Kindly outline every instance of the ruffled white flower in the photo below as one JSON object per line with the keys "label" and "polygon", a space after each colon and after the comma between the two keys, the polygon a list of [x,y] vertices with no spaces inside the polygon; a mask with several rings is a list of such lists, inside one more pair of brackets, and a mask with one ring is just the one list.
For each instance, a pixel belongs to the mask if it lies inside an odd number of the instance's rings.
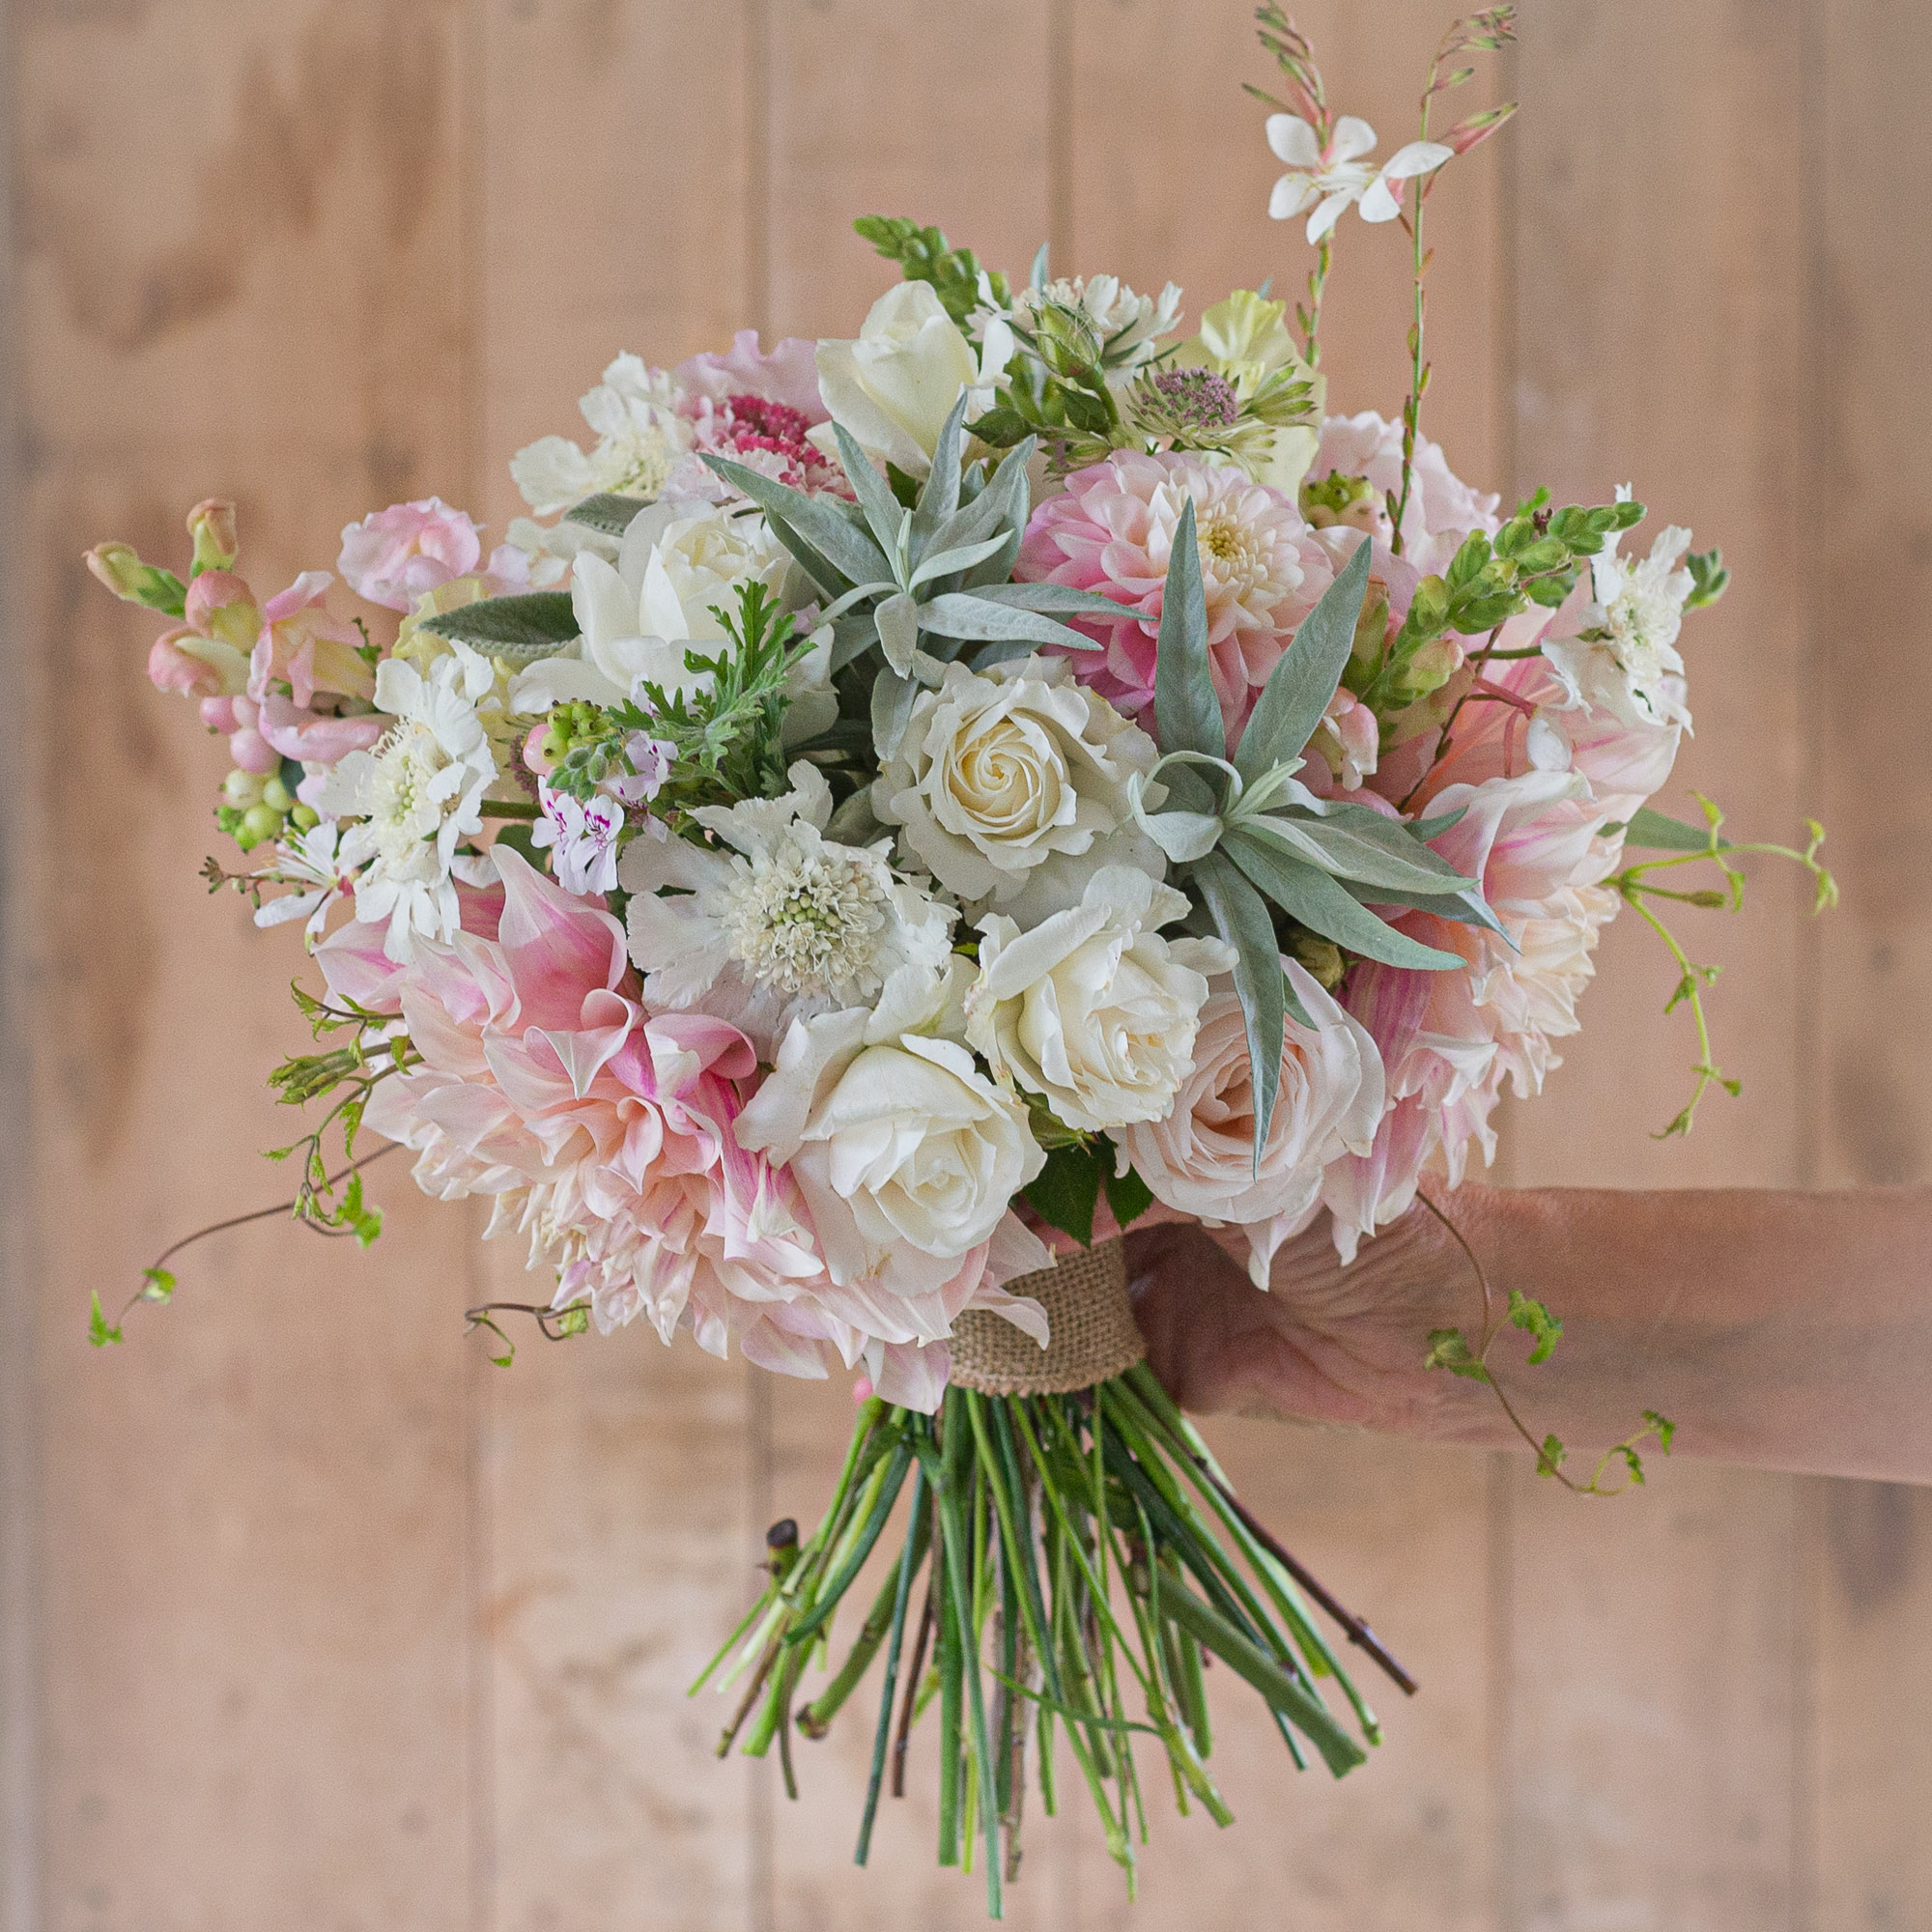
{"label": "ruffled white flower", "polygon": [[1099,1131],[1164,1117],[1190,1065],[1198,1016],[1209,994],[1208,976],[1233,969],[1234,951],[1218,939],[1165,939],[1153,928],[1186,915],[1187,897],[1129,867],[1108,867],[1090,879],[1081,904],[1026,931],[997,913],[980,920],[980,974],[967,995],[968,1041],[983,1055],[996,1076],[1045,1098],[1061,1122],[1082,1132]]}
{"label": "ruffled white flower", "polygon": [[[1545,640],[1544,653],[1564,686],[1572,707],[1605,709],[1626,725],[1676,725],[1690,730],[1682,659],[1676,647],[1686,603],[1695,585],[1691,572],[1682,564],[1692,538],[1689,530],[1673,526],[1659,533],[1647,557],[1633,559],[1618,555],[1614,536],[1592,561],[1594,600],[1581,610],[1577,636]],[[1619,501],[1629,498],[1628,487],[1618,489]]]}
{"label": "ruffled white flower", "polygon": [[384,661],[376,673],[375,704],[397,721],[372,750],[351,752],[327,775],[315,795],[315,806],[326,817],[356,821],[341,837],[338,855],[344,867],[363,867],[355,887],[357,918],[365,923],[388,923],[384,952],[398,962],[412,959],[417,936],[448,942],[461,924],[454,879],[471,869],[455,852],[459,840],[482,830],[480,806],[498,769],[478,705],[496,691],[495,665],[460,642],[422,673],[397,658]]}
{"label": "ruffled white flower", "polygon": [[602,383],[580,399],[583,417],[599,439],[589,453],[561,436],[545,437],[521,450],[511,462],[511,476],[537,516],[554,515],[594,494],[610,492],[653,498],[662,490],[679,457],[692,445],[693,426],[677,412],[678,388],[668,372],[650,369],[637,356],[623,353],[606,368]]}
{"label": "ruffled white flower", "polygon": [[723,842],[710,850],[678,838],[633,840],[619,865],[619,879],[632,896],[628,912],[631,955],[644,974],[644,998],[655,1009],[702,1010],[739,1025],[766,1054],[795,1017],[872,1004],[891,975],[908,964],[936,969],[949,955],[953,912],[893,874],[885,841],[868,848],[843,845],[823,837],[833,802],[823,775],[804,760],[790,768],[794,790],[781,798],[701,809],[693,815]]}
{"label": "ruffled white flower", "polygon": [[1017,1194],[1042,1170],[1045,1156],[1033,1138],[1023,1103],[983,1075],[956,1035],[965,961],[952,959],[944,973],[917,964],[895,973],[875,1005],[796,1021],[785,1036],[775,1069],[737,1119],[739,1144],[785,1165],[805,1197],[835,1285],[870,1292],[867,1324],[881,1334],[903,1322],[907,1339],[941,1340],[951,1323],[939,1293],[958,1275],[961,1260],[994,1237]]}
{"label": "ruffled white flower", "polygon": [[1432,172],[1453,157],[1454,150],[1442,143],[1420,141],[1406,144],[1378,171],[1365,158],[1377,144],[1375,129],[1360,117],[1343,116],[1335,124],[1325,147],[1315,128],[1300,117],[1280,113],[1269,115],[1264,128],[1269,148],[1289,168],[1274,184],[1267,208],[1271,219],[1288,219],[1313,207],[1305,234],[1312,244],[1329,233],[1349,207],[1356,204],[1363,219],[1376,224],[1396,219],[1401,212],[1398,184]]}
{"label": "ruffled white flower", "polygon": [[305,918],[305,940],[311,950],[321,935],[330,909],[354,886],[353,868],[345,867],[338,851],[339,828],[333,820],[323,819],[296,838],[282,839],[269,876],[277,881],[298,889],[265,902],[255,910],[254,924],[265,928]]}
{"label": "ruffled white flower", "polygon": [[1160,853],[1133,823],[1131,780],[1151,778],[1158,754],[1152,740],[1095,693],[1078,683],[1065,658],[1009,661],[980,673],[951,664],[938,690],[920,694],[897,753],[885,762],[870,797],[880,821],[900,827],[902,844],[946,887],[967,902],[987,902],[1025,925],[1080,902],[1088,879],[1105,865],[1127,863],[1158,881],[1165,871]]}

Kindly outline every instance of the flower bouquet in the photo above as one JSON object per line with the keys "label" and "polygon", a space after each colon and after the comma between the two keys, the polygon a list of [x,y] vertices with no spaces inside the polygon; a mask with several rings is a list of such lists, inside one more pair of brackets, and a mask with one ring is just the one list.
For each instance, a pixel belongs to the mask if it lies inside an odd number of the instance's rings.
{"label": "flower bouquet", "polygon": [[[490,1233],[526,1238],[539,1296],[471,1312],[504,1345],[519,1314],[554,1339],[635,1321],[788,1376],[854,1375],[859,1420],[818,1527],[775,1526],[764,1591],[703,1677],[734,1699],[721,1746],[793,1759],[880,1667],[859,1861],[931,1703],[943,1863],[981,1863],[992,1914],[1016,1867],[1028,1776],[1052,1811],[1069,1760],[1129,1878],[1147,1821],[1137,1738],[1165,1755],[1177,1803],[1229,1822],[1212,1778],[1203,1663],[1215,1658],[1265,1703],[1293,1761],[1348,1772],[1378,1733],[1321,1620],[1412,1691],[1383,1646],[1255,1520],[1141,1357],[1122,1235],[1161,1216],[1238,1230],[1260,1293],[1278,1246],[1325,1214],[1342,1258],[1482,1151],[1502,1087],[1537,1092],[1575,1018],[1601,927],[1629,902],[1666,938],[1699,1031],[1698,1091],[1719,1079],[1703,1025],[1703,981],[1654,903],[1737,895],[1736,847],[1648,810],[1690,725],[1678,629],[1725,581],[1677,527],[1626,557],[1640,503],[1498,508],[1423,438],[1425,205],[1441,169],[1502,125],[1502,108],[1430,133],[1439,99],[1510,33],[1507,9],[1457,23],[1432,69],[1419,137],[1377,168],[1371,128],[1331,113],[1308,43],[1270,7],[1261,32],[1285,84],[1264,129],[1285,167],[1269,212],[1306,220],[1317,262],[1298,308],[1239,290],[1180,328],[1180,294],[1034,271],[1018,286],[908,219],[856,224],[905,273],[848,340],[735,343],[663,370],[622,355],[582,401],[594,444],[546,437],[511,464],[530,511],[487,556],[476,525],[434,497],[379,511],[345,530],[337,568],[358,611],[319,571],[264,599],[240,573],[232,506],[199,505],[185,580],[109,544],[89,558],[108,587],[173,619],[149,659],[155,685],[191,697],[233,759],[215,819],[246,858],[208,873],[250,897],[258,925],[301,923],[325,990],[297,993],[317,1045],[270,1076],[285,1101],[318,1109],[296,1146],[298,1218],[369,1241],[381,1229],[360,1170],[401,1145],[430,1194],[492,1199]],[[1412,384],[1398,417],[1324,416],[1320,317],[1339,219],[1403,228],[1415,257]],[[1488,1329],[1416,1338],[1444,1370],[1488,1379]],[[828,1677],[836,1617],[876,1551],[885,1558]],[[1704,862],[1722,869],[1717,894],[1672,892],[1656,871]],[[1520,1296],[1508,1313],[1548,1352],[1555,1319]],[[171,1251],[147,1270],[136,1300],[172,1295]],[[1611,1452],[1629,1476],[1665,1421]]]}

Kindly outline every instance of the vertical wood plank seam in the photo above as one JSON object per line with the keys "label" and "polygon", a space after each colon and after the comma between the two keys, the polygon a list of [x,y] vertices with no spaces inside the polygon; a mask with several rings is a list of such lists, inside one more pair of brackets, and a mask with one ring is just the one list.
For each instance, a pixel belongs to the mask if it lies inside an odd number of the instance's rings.
{"label": "vertical wood plank seam", "polygon": [[1059,274],[1068,273],[1075,257],[1076,239],[1073,232],[1074,187],[1074,121],[1073,0],[1047,0],[1047,32],[1046,143],[1048,235],[1050,257]]}
{"label": "vertical wood plank seam", "polygon": [[[34,1143],[27,1003],[32,993],[28,909],[33,878],[26,856],[40,848],[33,821],[33,752],[11,733],[0,747],[0,805],[6,823],[0,838],[0,1098],[9,1124],[0,1151],[0,1932],[37,1932],[43,1921],[39,1817],[43,1726],[39,1664],[41,1513],[35,1381],[37,1239],[27,1179]],[[14,140],[9,137],[0,151],[0,514],[10,531],[21,529],[18,464],[24,431],[14,296],[17,279],[14,204]],[[14,688],[27,696],[27,716],[46,715],[37,699],[40,656],[23,638],[21,597],[11,554],[0,553],[0,646]],[[19,128],[14,10],[0,0],[0,92],[10,130]]]}

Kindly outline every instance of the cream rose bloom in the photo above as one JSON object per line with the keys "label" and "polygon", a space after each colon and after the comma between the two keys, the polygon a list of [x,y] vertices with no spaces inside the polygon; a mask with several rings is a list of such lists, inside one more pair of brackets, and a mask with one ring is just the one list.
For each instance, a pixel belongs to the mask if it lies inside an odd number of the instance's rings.
{"label": "cream rose bloom", "polygon": [[1246,1035],[1239,1001],[1229,983],[1216,989],[1201,1014],[1192,1048],[1192,1065],[1166,1118],[1128,1126],[1120,1137],[1122,1151],[1159,1202],[1210,1224],[1239,1224],[1249,1237],[1251,1279],[1265,1289],[1273,1252],[1317,1212],[1323,1167],[1342,1153],[1367,1153],[1385,1109],[1385,1078],[1378,1051],[1367,1030],[1337,1004],[1297,961],[1283,962],[1313,1029],[1287,1019],[1280,1088],[1258,1176],[1254,1162],[1254,1097]]}
{"label": "cream rose bloom", "polygon": [[968,904],[985,903],[1027,925],[1079,903],[1089,878],[1105,865],[1127,864],[1158,882],[1165,870],[1160,852],[1132,821],[1128,781],[1151,774],[1159,755],[1152,740],[1094,693],[1078,684],[1065,659],[1032,658],[1005,663],[980,674],[951,664],[939,688],[919,695],[898,752],[885,762],[870,797],[880,822],[900,827],[902,846]]}
{"label": "cream rose bloom", "polygon": [[834,1285],[867,1290],[879,1320],[867,1322],[877,1333],[903,1326],[918,1340],[940,1340],[950,1324],[938,1295],[959,1275],[961,1260],[994,1237],[1016,1196],[1043,1168],[1045,1156],[1033,1138],[1023,1103],[984,1076],[958,1037],[966,962],[954,959],[944,973],[913,964],[893,974],[873,1009],[857,1009],[794,1021],[780,1048],[776,1068],[737,1119],[739,1144],[787,1166],[808,1205]]}
{"label": "cream rose bloom", "polygon": [[1232,969],[1234,951],[1216,939],[1164,939],[1154,928],[1187,913],[1186,896],[1128,867],[1110,867],[1093,875],[1079,906],[1051,916],[1028,932],[998,913],[980,920],[980,972],[966,998],[967,1040],[982,1054],[995,1074],[1047,1099],[1059,1121],[1081,1132],[1107,1130],[1162,1118],[1190,1067],[1198,1017],[1209,995],[1208,976]]}

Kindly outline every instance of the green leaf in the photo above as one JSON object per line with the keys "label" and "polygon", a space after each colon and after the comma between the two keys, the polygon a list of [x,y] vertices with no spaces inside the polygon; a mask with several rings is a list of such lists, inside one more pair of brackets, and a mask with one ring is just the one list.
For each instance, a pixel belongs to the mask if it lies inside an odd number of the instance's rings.
{"label": "green leaf", "polygon": [[916,590],[942,578],[967,572],[1007,544],[1009,533],[1000,532],[974,543],[932,553],[916,565],[907,588]]}
{"label": "green leaf", "polygon": [[1655,1410],[1645,1409],[1642,1418],[1658,1437],[1661,1452],[1666,1455],[1670,1454],[1675,1432],[1675,1423]]}
{"label": "green leaf", "polygon": [[1017,582],[977,588],[975,594],[983,600],[1060,616],[1078,615],[1138,619],[1139,611],[1104,595],[1056,583],[1034,582]]}
{"label": "green leaf", "polygon": [[1715,548],[1707,553],[1690,553],[1685,560],[1693,580],[1693,587],[1684,606],[1687,611],[1706,608],[1722,596],[1730,582],[1730,574],[1723,564],[1721,551]]}
{"label": "green leaf", "polygon": [[631,523],[643,510],[651,506],[649,499],[612,493],[599,493],[583,499],[564,512],[561,521],[581,525],[611,537],[621,538],[627,531]]}
{"label": "green leaf", "polygon": [[1456,923],[1479,926],[1508,938],[1507,932],[1475,889],[1457,895],[1436,895],[1402,892],[1391,888],[1366,886],[1341,881],[1350,895],[1370,906],[1394,905],[1430,914]]}
{"label": "green leaf", "polygon": [[1528,1365],[1535,1366],[1548,1359],[1563,1332],[1563,1325],[1540,1300],[1527,1296],[1520,1290],[1511,1289],[1509,1300],[1509,1319],[1514,1325],[1530,1333],[1533,1338],[1533,1347],[1527,1358]]}
{"label": "green leaf", "polygon": [[1273,669],[1244,731],[1234,761],[1244,781],[1254,783],[1275,766],[1298,758],[1334,696],[1350,654],[1368,584],[1371,545],[1364,541],[1297,630],[1290,645]]}
{"label": "green leaf", "polygon": [[935,445],[931,467],[915,507],[912,534],[915,557],[922,556],[934,534],[953,517],[959,507],[964,413],[971,394],[963,389],[947,418]]}
{"label": "green leaf", "polygon": [[461,642],[482,653],[517,664],[530,664],[554,655],[581,636],[570,593],[549,589],[483,600],[426,619],[420,627],[448,640]]}
{"label": "green leaf", "polygon": [[1486,1383],[1492,1380],[1488,1369],[1470,1348],[1462,1329],[1449,1327],[1429,1330],[1429,1348],[1424,1359],[1424,1370],[1446,1369],[1453,1375]]}
{"label": "green leaf", "polygon": [[[1539,1451],[1536,1472],[1539,1476],[1555,1477],[1567,1455],[1566,1445],[1553,1433],[1547,1435]],[[1633,1451],[1626,1446],[1622,1450],[1632,1466],[1634,1480],[1640,1483],[1643,1479],[1641,1468]]]}
{"label": "green leaf", "polygon": [[1233,978],[1242,1010],[1250,1056],[1255,1110],[1254,1170],[1258,1176],[1276,1101],[1284,1041],[1287,985],[1272,922],[1262,896],[1229,859],[1217,850],[1195,864],[1192,875],[1217,931],[1237,952]]}
{"label": "green leaf", "polygon": [[1103,1163],[1105,1191],[1109,1206],[1117,1223],[1123,1231],[1149,1209],[1154,1198],[1151,1189],[1130,1165],[1123,1174],[1116,1172],[1113,1163]]}
{"label": "green leaf", "polygon": [[1226,727],[1219,700],[1212,684],[1208,654],[1208,625],[1192,499],[1184,504],[1172,546],[1156,648],[1154,703],[1159,746],[1163,752],[1194,751],[1218,759],[1226,756]]}
{"label": "green leaf", "polygon": [[[1638,810],[1625,828],[1626,846],[1681,852],[1708,852],[1714,847],[1713,827],[1694,827],[1657,811],[1646,806]],[[1731,850],[1728,840],[1716,839],[1716,850]]]}
{"label": "green leaf", "polygon": [[[843,424],[833,424],[842,467],[853,487],[856,498],[882,554],[892,563],[898,557],[902,530],[909,530],[909,512],[903,509],[888,485]],[[896,570],[890,573],[896,581]]]}
{"label": "green leaf", "polygon": [[873,616],[886,661],[893,671],[902,677],[909,674],[917,646],[921,614],[912,598],[901,592],[885,599],[876,606]]}
{"label": "green leaf", "polygon": [[1091,1147],[1077,1145],[1049,1150],[1042,1172],[1025,1191],[1025,1198],[1045,1222],[1086,1245],[1091,1245],[1095,1208],[1103,1178],[1103,1158]]}
{"label": "green leaf", "polygon": [[1298,923],[1352,952],[1392,966],[1411,970],[1466,970],[1467,962],[1461,955],[1432,948],[1396,931],[1350,895],[1337,881],[1314,867],[1292,858],[1254,837],[1245,825],[1226,835],[1222,846],[1252,883]]}
{"label": "green leaf", "polygon": [[142,1270],[144,1286],[141,1292],[141,1299],[163,1305],[170,1302],[178,1285],[176,1276],[166,1268],[149,1267]]}
{"label": "green leaf", "polygon": [[92,1293],[88,1339],[91,1345],[98,1348],[120,1343],[125,1339],[119,1324],[110,1324],[105,1318],[98,1290]]}

